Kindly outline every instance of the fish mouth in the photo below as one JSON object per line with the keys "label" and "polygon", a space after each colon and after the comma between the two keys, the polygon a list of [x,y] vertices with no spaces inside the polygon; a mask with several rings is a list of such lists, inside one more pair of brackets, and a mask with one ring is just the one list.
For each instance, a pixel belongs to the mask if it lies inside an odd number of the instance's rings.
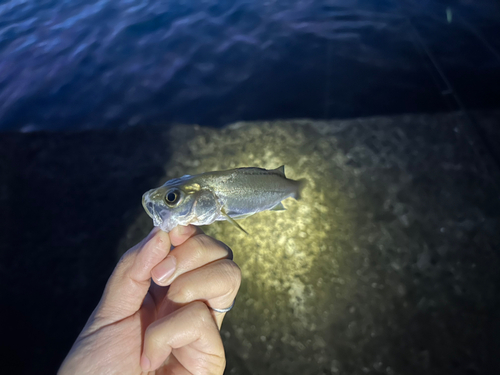
{"label": "fish mouth", "polygon": [[153,202],[152,203],[149,199],[148,193],[143,194],[142,203],[144,209],[148,215],[149,216],[153,219],[153,222],[154,226],[159,226],[163,223],[163,219],[162,218],[158,213]]}

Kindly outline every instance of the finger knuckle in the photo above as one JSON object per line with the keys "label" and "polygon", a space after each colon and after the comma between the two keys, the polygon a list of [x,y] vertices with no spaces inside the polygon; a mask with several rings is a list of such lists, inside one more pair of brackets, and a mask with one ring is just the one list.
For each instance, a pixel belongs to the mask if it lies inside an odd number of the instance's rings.
{"label": "finger knuckle", "polygon": [[241,284],[241,270],[238,265],[234,262],[230,260],[225,260],[221,262],[221,275],[223,275],[225,283],[230,286],[231,290],[229,294],[237,293]]}
{"label": "finger knuckle", "polygon": [[224,250],[227,254],[226,258],[232,260],[233,258],[233,252],[231,248],[226,244],[224,242],[220,241],[217,240],[217,244],[220,248],[224,249]]}
{"label": "finger knuckle", "polygon": [[169,299],[177,303],[183,303],[191,301],[193,298],[193,290],[189,286],[182,283],[177,279],[171,284],[167,293]]}
{"label": "finger knuckle", "polygon": [[219,258],[233,259],[233,253],[231,249],[224,243],[209,236],[204,234],[199,234],[194,236],[190,239],[192,247],[194,251],[194,257],[197,259],[202,259],[206,258],[208,252],[212,253],[215,252]]}
{"label": "finger knuckle", "polygon": [[154,322],[153,324],[149,326],[146,330],[145,335],[145,341],[147,341],[150,346],[155,347],[161,346],[163,341],[164,336],[161,332],[160,330],[154,328],[157,326]]}
{"label": "finger knuckle", "polygon": [[197,252],[197,255],[201,255],[207,251],[213,244],[213,239],[210,237],[204,234],[199,234],[191,238],[193,245]]}
{"label": "finger knuckle", "polygon": [[189,308],[192,315],[193,313],[193,321],[195,322],[199,322],[203,324],[212,319],[211,316],[210,312],[207,305],[204,302],[200,301],[193,301],[193,302],[189,304]]}
{"label": "finger knuckle", "polygon": [[199,357],[194,360],[193,367],[197,370],[193,373],[198,374],[221,375],[225,372],[224,371],[226,366],[226,361],[225,357],[223,353],[222,354],[218,353],[219,354],[215,354],[209,355],[208,354]]}

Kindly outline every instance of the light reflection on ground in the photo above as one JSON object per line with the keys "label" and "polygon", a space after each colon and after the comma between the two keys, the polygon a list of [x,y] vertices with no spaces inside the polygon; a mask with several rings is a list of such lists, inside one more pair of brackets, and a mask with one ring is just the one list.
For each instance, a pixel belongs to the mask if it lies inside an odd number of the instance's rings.
{"label": "light reflection on ground", "polygon": [[[479,324],[473,316],[463,316],[461,303],[454,294],[458,290],[467,295],[460,298],[481,300],[480,304],[489,306],[488,296],[478,296],[469,285],[469,279],[491,274],[491,265],[499,261],[488,252],[488,234],[478,234],[472,242],[455,218],[466,215],[473,223],[486,223],[484,228],[493,228],[493,221],[476,210],[469,202],[479,202],[483,192],[474,189],[470,177],[481,178],[468,149],[453,137],[456,119],[450,115],[438,117],[375,119],[339,121],[328,123],[305,121],[237,124],[222,130],[194,127],[177,127],[168,133],[173,155],[165,166],[166,177],[157,184],[182,175],[247,166],[256,166],[270,169],[285,164],[288,178],[308,178],[302,201],[286,200],[286,212],[262,212],[239,222],[251,235],[244,234],[226,222],[219,222],[204,228],[206,233],[227,243],[234,250],[235,260],[242,269],[243,281],[235,307],[227,317],[222,330],[228,359],[228,374],[282,374],[385,373],[421,373],[431,366],[429,357],[441,358],[439,369],[445,371],[462,362],[442,349],[444,345],[481,340],[477,335]],[[462,259],[471,248],[485,252],[472,268]],[[144,213],[130,231],[145,233],[151,226],[150,219]],[[479,360],[481,349],[477,348],[462,365]],[[403,125],[417,122],[419,127]]]}

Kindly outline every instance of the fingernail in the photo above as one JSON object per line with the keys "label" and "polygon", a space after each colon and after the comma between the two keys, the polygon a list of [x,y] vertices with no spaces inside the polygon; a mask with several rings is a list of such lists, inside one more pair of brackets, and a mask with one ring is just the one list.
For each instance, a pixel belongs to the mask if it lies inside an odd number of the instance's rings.
{"label": "fingernail", "polygon": [[149,370],[151,366],[150,360],[143,354],[142,354],[140,362],[140,365],[143,371],[149,371]]}
{"label": "fingernail", "polygon": [[157,279],[162,284],[174,273],[176,265],[176,260],[174,256],[167,256],[167,258],[162,262],[155,267],[152,271],[153,277]]}

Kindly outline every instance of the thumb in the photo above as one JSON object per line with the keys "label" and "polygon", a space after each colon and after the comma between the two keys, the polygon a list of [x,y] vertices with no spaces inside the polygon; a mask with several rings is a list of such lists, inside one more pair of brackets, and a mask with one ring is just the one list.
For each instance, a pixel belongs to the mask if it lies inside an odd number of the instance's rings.
{"label": "thumb", "polygon": [[[151,270],[167,256],[171,247],[171,243],[168,233],[162,231],[155,227],[145,239],[125,253],[118,263],[108,281],[101,299],[91,318],[94,322],[92,331],[101,327],[115,322],[121,320],[134,314],[139,310],[149,289],[151,281]],[[98,327],[94,327],[97,323]]]}

